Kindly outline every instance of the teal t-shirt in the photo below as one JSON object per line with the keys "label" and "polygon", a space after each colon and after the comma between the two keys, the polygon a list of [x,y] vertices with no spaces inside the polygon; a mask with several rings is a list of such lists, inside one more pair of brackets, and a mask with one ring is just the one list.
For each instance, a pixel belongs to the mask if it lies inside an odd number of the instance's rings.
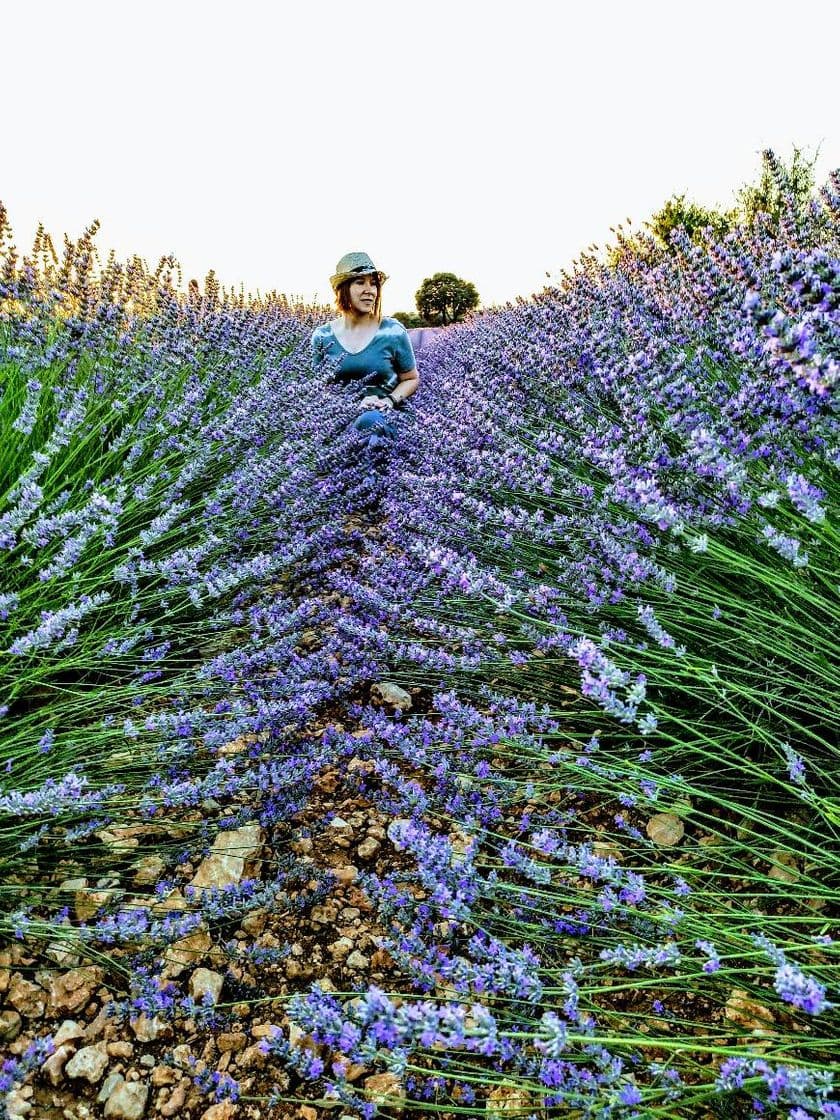
{"label": "teal t-shirt", "polygon": [[314,331],[311,340],[312,365],[316,370],[328,359],[339,362],[335,378],[342,384],[364,380],[367,384],[376,385],[389,389],[396,385],[399,374],[415,369],[416,360],[408,334],[400,322],[390,317],[383,317],[375,334],[369,343],[358,353],[351,353],[344,349],[336,337],[331,324],[323,324]]}

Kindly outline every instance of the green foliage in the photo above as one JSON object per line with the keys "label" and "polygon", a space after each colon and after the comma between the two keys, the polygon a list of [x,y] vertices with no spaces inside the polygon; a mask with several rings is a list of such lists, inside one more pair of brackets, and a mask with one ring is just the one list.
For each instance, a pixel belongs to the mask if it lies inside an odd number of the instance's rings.
{"label": "green foliage", "polygon": [[478,306],[480,297],[474,285],[449,272],[440,272],[424,280],[416,294],[416,303],[419,314],[426,320],[427,325],[440,326],[460,321],[467,313]]}
{"label": "green foliage", "polygon": [[667,249],[671,244],[671,235],[675,229],[682,229],[693,241],[703,229],[710,228],[716,236],[724,235],[734,224],[736,216],[735,211],[721,212],[717,210],[704,207],[694,202],[686,200],[685,194],[673,196],[645,224],[660,244]]}
{"label": "green foliage", "polygon": [[764,215],[774,228],[778,226],[781,215],[792,206],[794,214],[802,214],[814,194],[815,182],[814,168],[817,156],[806,157],[799,148],[794,147],[792,156],[788,164],[781,160],[770,150],[762,152],[762,170],[758,183],[745,185],[738,193],[737,197],[740,211],[744,222],[751,227],[759,220],[759,215]]}
{"label": "green foliage", "polygon": [[423,317],[415,312],[407,312],[402,311],[394,313],[392,317],[401,323],[406,329],[419,328],[425,327],[430,325]]}

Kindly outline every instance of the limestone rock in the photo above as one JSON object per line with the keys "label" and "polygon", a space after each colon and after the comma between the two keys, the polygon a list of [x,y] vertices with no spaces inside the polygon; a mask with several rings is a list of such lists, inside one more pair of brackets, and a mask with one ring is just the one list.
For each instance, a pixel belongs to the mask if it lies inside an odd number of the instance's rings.
{"label": "limestone rock", "polygon": [[46,993],[42,987],[27,980],[19,973],[12,974],[6,1002],[23,1016],[30,1018],[42,1018],[46,1008]]}
{"label": "limestone rock", "polygon": [[76,918],[82,922],[86,922],[97,914],[97,912],[121,893],[114,889],[105,889],[99,890],[89,889],[85,886],[76,891],[74,897],[74,907]]}
{"label": "limestone rock", "polygon": [[355,950],[348,955],[346,963],[348,967],[356,971],[363,971],[368,968],[370,962],[367,956],[366,956],[358,950]]}
{"label": "limestone rock", "polygon": [[196,965],[213,947],[212,939],[206,927],[200,926],[184,937],[174,942],[166,949],[164,957],[165,964],[163,975],[170,978],[178,977],[185,970]]}
{"label": "limestone rock", "polygon": [[71,1044],[65,1044],[57,1047],[41,1066],[42,1073],[46,1076],[53,1087],[57,1087],[63,1079],[65,1066],[74,1049]]}
{"label": "limestone rock", "polygon": [[534,1101],[527,1092],[518,1085],[502,1083],[493,1088],[488,1094],[487,1098],[486,1109],[488,1120],[494,1120],[507,1114],[522,1116],[534,1108]]}
{"label": "limestone rock", "polygon": [[365,860],[370,859],[377,854],[381,847],[380,841],[372,837],[366,837],[358,846],[356,850],[360,859]]}
{"label": "limestone rock", "polygon": [[243,917],[240,924],[244,932],[252,936],[257,936],[262,933],[267,923],[268,917],[267,911],[263,908],[258,908]]}
{"label": "limestone rock", "polygon": [[144,1043],[155,1041],[165,1030],[167,1026],[162,1020],[157,1017],[150,1019],[145,1015],[141,1015],[130,1024],[135,1037],[139,1042]]}
{"label": "limestone rock", "polygon": [[190,1081],[184,1077],[173,1089],[166,1102],[160,1105],[158,1111],[165,1117],[169,1118],[180,1114],[185,1104],[187,1092],[190,1086]]}
{"label": "limestone rock", "polygon": [[646,826],[647,835],[657,846],[674,846],[682,839],[685,829],[682,821],[673,813],[666,812],[657,814],[650,818]]}
{"label": "limestone rock", "polygon": [[133,1057],[134,1051],[134,1046],[129,1040],[118,1040],[107,1043],[107,1051],[110,1057],[114,1057],[129,1060]]}
{"label": "limestone rock", "polygon": [[106,1102],[104,1112],[105,1120],[140,1120],[145,1114],[149,1091],[148,1086],[138,1082],[128,1082],[123,1081],[115,1089]]}
{"label": "limestone rock", "polygon": [[53,1036],[53,1044],[58,1047],[70,1041],[74,1042],[84,1036],[85,1032],[84,1028],[75,1020],[68,1019],[63,1021],[58,1029]]}
{"label": "limestone rock", "polygon": [[21,1089],[13,1089],[7,1095],[3,1103],[9,1120],[18,1120],[18,1118],[26,1116],[32,1110],[32,1105],[22,1094]]}
{"label": "limestone rock", "polygon": [[258,823],[252,823],[237,829],[223,831],[218,834],[207,857],[204,858],[192,880],[192,886],[198,891],[210,888],[220,888],[241,882],[247,862],[256,856],[262,842],[262,831]]}
{"label": "limestone rock", "polygon": [[66,1065],[65,1072],[68,1077],[84,1079],[95,1085],[102,1077],[108,1065],[109,1060],[105,1043],[101,1042],[81,1048]]}
{"label": "limestone rock", "polygon": [[157,855],[147,855],[131,866],[134,873],[132,882],[137,886],[149,886],[158,882],[166,866],[164,859]]}
{"label": "limestone rock", "polygon": [[345,958],[350,954],[353,949],[353,943],[348,937],[341,937],[334,942],[328,947],[328,951],[334,960],[340,960]]}
{"label": "limestone rock", "polygon": [[726,1019],[746,1029],[758,1034],[772,1033],[772,1028],[775,1018],[771,1010],[757,1001],[751,998],[745,990],[734,988],[725,1004],[724,1013]]}
{"label": "limestone rock", "polygon": [[232,1101],[226,1100],[212,1105],[201,1114],[200,1120],[233,1120],[236,1114],[237,1106]]}
{"label": "limestone rock", "polygon": [[412,700],[410,695],[405,689],[391,682],[383,681],[374,684],[371,689],[371,694],[374,700],[378,700],[382,704],[397,708],[404,712],[410,711],[412,707]]}
{"label": "limestone rock", "polygon": [[198,1003],[203,1002],[208,993],[214,1004],[218,1003],[224,982],[224,978],[222,974],[200,966],[193,973],[189,982],[189,995]]}
{"label": "limestone rock", "polygon": [[63,968],[73,968],[79,965],[81,958],[78,952],[69,947],[71,942],[59,940],[54,940],[48,944],[44,954],[46,958],[59,966]]}
{"label": "limestone rock", "polygon": [[245,1047],[247,1043],[246,1036],[240,1032],[222,1032],[216,1038],[216,1045],[221,1053],[229,1051],[237,1052]]}
{"label": "limestone rock", "polygon": [[800,877],[799,869],[796,858],[791,852],[784,850],[777,850],[770,853],[771,867],[768,873],[769,878],[785,883],[792,883],[797,881]]}
{"label": "limestone rock", "polygon": [[11,1042],[19,1035],[22,1028],[22,1020],[21,1015],[16,1011],[11,1009],[7,1009],[0,1012],[0,1041]]}
{"label": "limestone rock", "polygon": [[106,1103],[116,1088],[126,1080],[121,1073],[114,1072],[108,1075],[103,1083],[97,1098],[97,1103]]}
{"label": "limestone rock", "polygon": [[372,1075],[366,1078],[363,1083],[368,1097],[372,1102],[378,1105],[388,1104],[396,1110],[401,1106],[405,1099],[404,1091],[399,1078],[393,1073],[388,1072]]}
{"label": "limestone rock", "polygon": [[105,972],[98,966],[83,966],[64,973],[60,973],[53,977],[50,988],[50,1011],[59,1014],[78,1012],[84,1009],[90,1001],[96,989],[102,981]]}

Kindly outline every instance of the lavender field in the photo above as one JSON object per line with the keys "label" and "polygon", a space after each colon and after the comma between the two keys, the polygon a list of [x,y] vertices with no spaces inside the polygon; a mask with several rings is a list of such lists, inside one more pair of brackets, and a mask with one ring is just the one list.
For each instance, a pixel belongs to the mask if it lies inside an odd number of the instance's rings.
{"label": "lavender field", "polygon": [[199,1118],[434,1116],[629,1118],[840,1117],[834,1082],[840,1066],[840,657],[837,394],[840,365],[840,171],[812,199],[722,233],[676,234],[671,246],[621,235],[609,264],[585,255],[555,288],[441,331],[420,355],[421,389],[401,416],[395,446],[359,443],[353,399],[309,366],[309,335],[329,310],[223,291],[213,278],[181,295],[176,261],[93,264],[95,225],[57,256],[46,233],[22,256],[0,205],[0,622],[0,1044],[6,1117]]}

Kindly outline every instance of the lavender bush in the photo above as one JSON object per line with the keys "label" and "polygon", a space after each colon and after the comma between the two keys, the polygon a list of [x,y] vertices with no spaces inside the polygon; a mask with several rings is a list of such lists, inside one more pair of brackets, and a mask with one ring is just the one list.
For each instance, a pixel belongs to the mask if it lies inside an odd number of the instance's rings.
{"label": "lavender bush", "polygon": [[[329,1099],[362,1116],[378,1110],[371,1093],[347,1078],[348,1063],[390,1074],[396,1104],[443,1114],[629,1116],[722,1115],[836,1116],[838,828],[837,415],[834,390],[840,361],[840,174],[806,206],[791,196],[784,214],[663,246],[623,235],[608,265],[585,256],[558,288],[442,332],[422,355],[422,391],[402,417],[399,445],[370,452],[349,431],[353,403],[308,369],[307,336],[326,311],[223,293],[213,279],[178,296],[173,261],[91,271],[93,227],[57,261],[44,234],[24,261],[6,243],[0,305],[3,443],[3,763],[0,833],[7,937],[93,956],[118,947],[125,1012],[225,1028],[225,1007],[200,1007],[160,976],[161,954],[201,923],[220,930],[258,905],[280,913],[322,901],[332,884],[289,851],[234,889],[205,893],[169,914],[159,906],[222,828],[254,822],[277,835],[314,797],[319,773],[335,765],[388,815],[387,860],[360,880],[400,985],[339,992],[317,985],[288,999],[285,1015],[312,1043],[301,1047],[282,1018],[264,1044],[277,1085],[263,1100]],[[161,858],[160,878],[145,904],[104,879],[98,912],[81,921],[57,883],[94,872],[107,838],[139,826],[140,853]],[[385,674],[426,693],[421,710],[405,714],[370,704],[367,685]],[[250,953],[269,1001],[278,949]],[[200,1074],[201,1088],[222,1100],[241,1095],[235,1079]],[[785,193],[784,170],[768,153],[764,166]],[[9,1083],[29,1075],[27,1063],[8,1065]]]}

